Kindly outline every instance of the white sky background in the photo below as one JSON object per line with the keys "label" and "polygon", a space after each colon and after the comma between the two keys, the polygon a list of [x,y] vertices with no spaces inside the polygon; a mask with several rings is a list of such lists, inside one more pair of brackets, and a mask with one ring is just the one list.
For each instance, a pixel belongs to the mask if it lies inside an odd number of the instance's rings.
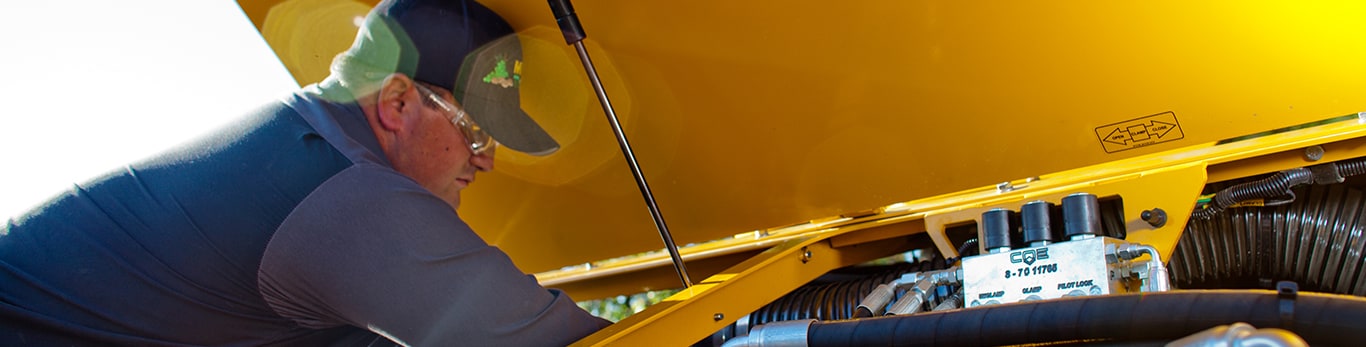
{"label": "white sky background", "polygon": [[76,1],[11,1],[0,6],[0,67],[0,182],[0,217],[14,217],[76,184],[183,143],[238,117],[260,105],[298,88],[234,0],[149,0],[115,1],[80,0]]}

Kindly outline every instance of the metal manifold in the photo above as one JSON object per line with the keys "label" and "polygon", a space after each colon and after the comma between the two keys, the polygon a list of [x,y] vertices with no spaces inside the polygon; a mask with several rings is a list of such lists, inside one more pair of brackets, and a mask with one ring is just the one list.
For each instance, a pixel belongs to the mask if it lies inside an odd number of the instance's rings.
{"label": "metal manifold", "polygon": [[[1140,292],[1157,292],[1170,290],[1166,269],[1155,247],[1102,236],[1098,198],[1094,195],[1079,192],[1061,199],[1065,241],[1054,243],[1050,214],[1051,204],[1044,201],[1035,201],[1024,204],[1017,219],[1013,211],[998,208],[982,213],[981,234],[988,253],[962,258],[964,296],[967,307],[1070,297]],[[1015,230],[1022,230],[1022,239],[1029,247],[1011,248],[1011,237]],[[1014,220],[1019,220],[1021,228],[1015,228]]]}
{"label": "metal manifold", "polygon": [[[830,318],[856,320],[881,316],[913,316],[926,313],[941,313],[968,308],[1074,297],[1146,292],[1162,292],[1170,290],[1168,275],[1159,253],[1154,247],[1103,235],[1098,197],[1092,194],[1078,193],[1063,197],[1060,209],[1045,201],[1034,201],[1024,204],[1019,212],[998,208],[983,212],[978,233],[984,253],[942,263],[944,267],[904,273],[885,283],[878,283],[858,304],[851,316]],[[739,335],[729,339],[725,346],[805,346],[808,328],[823,321],[801,318],[770,322],[746,316],[737,323]],[[1061,236],[1056,235],[1053,220],[1061,220]],[[854,284],[844,286],[860,286],[872,284]],[[1027,246],[1012,247],[1017,243]]]}

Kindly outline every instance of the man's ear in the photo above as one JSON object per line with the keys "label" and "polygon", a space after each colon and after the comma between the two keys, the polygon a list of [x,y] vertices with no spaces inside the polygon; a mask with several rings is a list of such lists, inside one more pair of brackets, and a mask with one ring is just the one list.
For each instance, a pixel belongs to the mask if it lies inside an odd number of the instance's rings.
{"label": "man's ear", "polygon": [[406,75],[399,73],[394,73],[385,78],[379,91],[377,110],[379,123],[386,130],[393,131],[403,128],[404,124],[403,114],[407,107],[415,107],[420,105],[409,104],[406,95],[413,86],[413,81]]}

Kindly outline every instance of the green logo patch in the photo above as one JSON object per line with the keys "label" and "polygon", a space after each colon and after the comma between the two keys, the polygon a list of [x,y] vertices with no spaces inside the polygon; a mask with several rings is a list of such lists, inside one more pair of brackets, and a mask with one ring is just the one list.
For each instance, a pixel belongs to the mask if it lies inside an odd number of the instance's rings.
{"label": "green logo patch", "polygon": [[522,63],[520,60],[514,60],[512,69],[509,72],[507,59],[503,58],[497,58],[498,60],[492,71],[489,72],[483,79],[484,82],[494,84],[506,88],[519,86]]}

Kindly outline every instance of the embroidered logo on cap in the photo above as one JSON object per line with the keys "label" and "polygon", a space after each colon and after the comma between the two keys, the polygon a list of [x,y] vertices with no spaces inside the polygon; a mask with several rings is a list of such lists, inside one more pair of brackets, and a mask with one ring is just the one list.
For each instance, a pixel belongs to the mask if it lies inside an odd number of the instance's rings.
{"label": "embroidered logo on cap", "polygon": [[522,68],[522,62],[519,60],[513,60],[513,70],[509,73],[507,66],[508,61],[504,58],[499,58],[492,71],[489,72],[483,79],[484,82],[494,84],[506,88],[519,86],[520,82],[520,75]]}

